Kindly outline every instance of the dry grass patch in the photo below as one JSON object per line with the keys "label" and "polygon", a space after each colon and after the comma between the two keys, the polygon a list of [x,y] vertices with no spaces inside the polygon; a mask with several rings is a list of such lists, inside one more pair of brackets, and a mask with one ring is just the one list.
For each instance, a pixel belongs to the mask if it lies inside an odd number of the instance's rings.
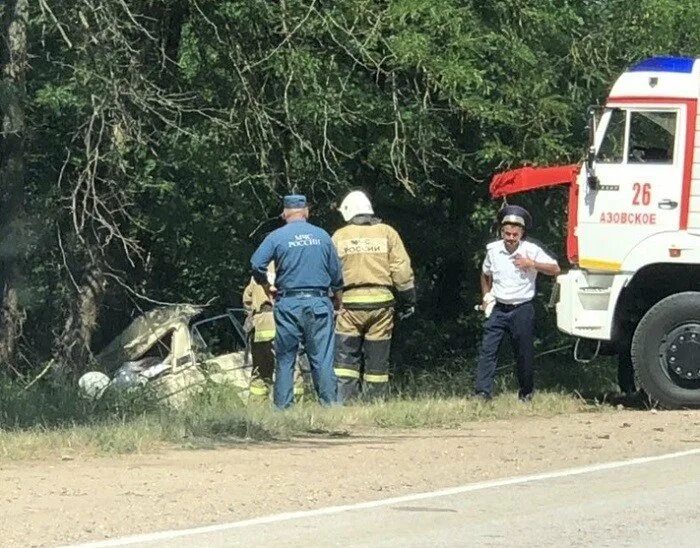
{"label": "dry grass patch", "polygon": [[342,435],[370,429],[459,428],[472,422],[533,416],[544,417],[588,411],[599,411],[608,407],[591,405],[580,399],[566,394],[539,392],[531,403],[520,403],[514,393],[503,394],[488,402],[462,397],[423,397],[399,398],[377,403],[358,403],[342,407],[323,408],[314,402],[303,402],[284,412],[278,411],[268,404],[241,406],[232,388],[216,387],[197,397],[183,409],[152,408],[132,414],[122,412],[114,414],[103,412],[84,416],[82,422],[77,413],[71,423],[47,421],[38,416],[36,425],[0,429],[0,458],[9,460],[53,457],[68,458],[91,455],[153,452],[165,446],[200,447],[223,443],[286,440],[308,435]]}
{"label": "dry grass patch", "polygon": [[402,429],[421,428],[458,428],[472,422],[532,416],[543,417],[588,411],[600,411],[602,407],[588,404],[584,401],[569,395],[550,393],[538,393],[531,403],[521,403],[514,394],[504,394],[487,403],[471,398],[436,398],[428,397],[392,400],[376,403],[359,403],[342,407],[323,408],[313,403],[304,403],[282,413],[266,405],[251,406],[242,408],[227,404],[227,399],[220,394],[211,401],[194,403],[192,407],[184,412],[187,434],[196,438],[213,439],[237,438],[260,440],[287,439],[306,434],[329,434],[374,428]]}
{"label": "dry grass patch", "polygon": [[35,427],[22,430],[4,431],[0,430],[0,460],[25,460],[55,457],[67,460],[81,456],[92,456],[104,454],[115,454],[151,452],[163,447],[167,438],[159,421],[146,417],[134,419],[121,423],[109,423],[55,428]]}

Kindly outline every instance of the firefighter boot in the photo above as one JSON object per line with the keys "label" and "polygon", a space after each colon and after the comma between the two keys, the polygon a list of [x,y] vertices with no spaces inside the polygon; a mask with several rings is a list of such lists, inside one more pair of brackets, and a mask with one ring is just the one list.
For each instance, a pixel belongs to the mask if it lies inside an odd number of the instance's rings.
{"label": "firefighter boot", "polygon": [[363,328],[361,318],[356,311],[344,310],[336,319],[336,352],[334,369],[337,379],[337,394],[338,402],[342,404],[359,396],[359,383],[362,358]]}
{"label": "firefighter boot", "polygon": [[250,397],[250,401],[268,401],[271,390],[274,366],[274,354],[272,346],[272,341],[266,341],[262,342],[253,342],[251,346],[251,353],[253,365],[251,374]]}
{"label": "firefighter boot", "polygon": [[339,404],[349,402],[357,398],[360,393],[359,378],[345,377],[337,376],[337,395]]}
{"label": "firefighter boot", "polygon": [[383,400],[388,396],[389,376],[388,372],[391,343],[391,338],[371,339],[368,336],[375,335],[379,335],[386,338],[387,333],[385,329],[380,332],[374,332],[370,331],[365,339],[363,346],[363,350],[365,369],[363,377],[363,398],[371,401],[376,400]]}
{"label": "firefighter boot", "polygon": [[250,394],[249,400],[252,402],[263,402],[269,400],[270,387],[260,378],[254,378],[251,382],[249,390]]}

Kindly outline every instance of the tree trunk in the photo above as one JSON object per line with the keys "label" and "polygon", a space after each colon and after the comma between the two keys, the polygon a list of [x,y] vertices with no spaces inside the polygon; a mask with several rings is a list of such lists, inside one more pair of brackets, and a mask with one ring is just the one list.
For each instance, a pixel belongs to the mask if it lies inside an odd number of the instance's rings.
{"label": "tree trunk", "polygon": [[99,309],[105,295],[106,281],[104,274],[99,266],[92,264],[84,272],[81,278],[78,292],[72,300],[69,314],[65,322],[55,353],[57,364],[55,373],[59,376],[74,374],[78,375],[89,365],[92,357],[91,346],[93,336],[97,326]]}
{"label": "tree trunk", "polygon": [[19,288],[21,284],[23,251],[20,243],[27,240],[21,236],[24,214],[24,150],[25,128],[24,106],[27,59],[27,38],[28,0],[6,0],[2,18],[2,32],[0,48],[0,110],[2,117],[2,133],[0,137],[0,190],[2,215],[0,272],[3,282],[3,301],[0,313],[0,361],[7,362],[13,360],[25,316],[20,299]]}

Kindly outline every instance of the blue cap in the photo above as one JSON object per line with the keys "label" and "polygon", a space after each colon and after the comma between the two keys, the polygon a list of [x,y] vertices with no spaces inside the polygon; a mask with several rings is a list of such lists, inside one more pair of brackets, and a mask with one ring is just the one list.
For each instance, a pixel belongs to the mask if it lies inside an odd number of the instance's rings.
{"label": "blue cap", "polygon": [[500,210],[498,215],[500,224],[512,224],[519,225],[527,229],[531,228],[532,222],[532,217],[526,209],[520,206],[514,205],[507,205]]}
{"label": "blue cap", "polygon": [[307,201],[305,196],[296,194],[294,195],[288,195],[284,197],[283,202],[285,209],[301,209],[307,207]]}

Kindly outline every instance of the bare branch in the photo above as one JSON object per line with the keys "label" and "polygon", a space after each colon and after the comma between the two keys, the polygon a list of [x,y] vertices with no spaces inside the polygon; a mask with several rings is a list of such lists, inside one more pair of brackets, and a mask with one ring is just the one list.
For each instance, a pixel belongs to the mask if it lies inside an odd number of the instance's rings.
{"label": "bare branch", "polygon": [[71,50],[73,46],[64,29],[62,24],[59,22],[51,8],[45,0],[39,0],[39,4],[42,12],[46,11],[54,22],[63,40]]}
{"label": "bare branch", "polygon": [[267,55],[261,59],[249,65],[248,70],[255,68],[266,62],[276,54],[294,35],[304,24],[308,20],[312,13],[316,12],[315,8],[316,0],[312,0],[307,12],[301,21],[289,32],[286,35],[280,43]]}

